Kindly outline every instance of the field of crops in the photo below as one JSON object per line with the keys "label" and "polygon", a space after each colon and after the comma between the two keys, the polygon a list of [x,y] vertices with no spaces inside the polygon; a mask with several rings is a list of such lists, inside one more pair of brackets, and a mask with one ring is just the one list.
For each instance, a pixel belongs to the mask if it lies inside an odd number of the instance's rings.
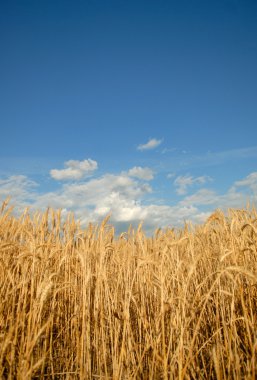
{"label": "field of crops", "polygon": [[43,214],[30,215],[26,210],[20,218],[12,216],[11,209],[3,205],[0,217],[0,378],[24,380],[35,379],[194,379],[256,379],[257,375],[257,214],[255,209],[229,210],[226,216],[218,210],[201,226],[186,225],[180,229],[157,230],[153,237],[147,237],[140,227],[116,237],[114,229],[106,220],[99,226],[90,225],[83,230],[71,215],[63,223],[60,211],[48,210]]}

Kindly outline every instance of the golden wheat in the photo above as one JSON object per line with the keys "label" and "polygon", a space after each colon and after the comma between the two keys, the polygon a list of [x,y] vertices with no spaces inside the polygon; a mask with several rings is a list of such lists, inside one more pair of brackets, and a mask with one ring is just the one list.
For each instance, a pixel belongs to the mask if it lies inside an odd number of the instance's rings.
{"label": "golden wheat", "polygon": [[48,210],[43,214],[37,213],[30,216],[27,209],[19,218],[13,216],[6,202],[2,207],[0,217],[0,379],[7,379],[148,379],[255,379],[257,375],[257,217],[255,209],[239,210],[229,210],[227,217],[219,209],[201,226],[186,225],[180,229],[157,230],[153,237],[146,237],[140,226],[136,231],[131,229],[117,238],[107,219],[99,227],[91,225],[83,231],[71,215],[62,223],[60,211]]}

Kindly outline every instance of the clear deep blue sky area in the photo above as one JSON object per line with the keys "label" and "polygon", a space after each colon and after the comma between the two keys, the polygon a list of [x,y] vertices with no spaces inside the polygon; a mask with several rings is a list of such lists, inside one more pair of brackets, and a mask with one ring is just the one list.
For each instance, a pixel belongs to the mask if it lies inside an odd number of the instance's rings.
{"label": "clear deep blue sky area", "polygon": [[144,220],[145,230],[150,232],[158,227],[181,225],[186,219],[201,224],[215,208],[244,207],[248,201],[254,204],[257,199],[257,1],[253,0],[146,0],[58,0],[0,1],[0,126],[1,138],[0,161],[0,201],[10,195],[18,211],[31,204],[31,210],[49,207],[63,208],[63,215],[72,210],[85,225],[90,221],[98,222],[111,212],[111,220],[119,232]]}

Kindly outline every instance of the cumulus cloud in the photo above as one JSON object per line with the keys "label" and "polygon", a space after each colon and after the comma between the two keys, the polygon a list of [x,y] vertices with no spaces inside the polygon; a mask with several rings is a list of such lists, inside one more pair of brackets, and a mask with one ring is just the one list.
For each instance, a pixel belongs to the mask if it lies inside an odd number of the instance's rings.
{"label": "cumulus cloud", "polygon": [[52,169],[50,172],[51,177],[56,180],[78,180],[91,174],[98,168],[98,165],[96,161],[89,159],[83,161],[71,160],[67,161],[63,164],[67,167],[64,169]]}
{"label": "cumulus cloud", "polygon": [[154,179],[153,170],[147,167],[141,168],[143,167],[134,167],[128,171],[128,175],[132,177],[138,178],[143,180],[147,180],[148,181]]}
{"label": "cumulus cloud", "polygon": [[136,148],[141,151],[154,149],[155,148],[161,144],[162,142],[162,140],[158,140],[154,138],[152,139],[150,139],[147,143],[143,144],[141,144]]}
{"label": "cumulus cloud", "polygon": [[203,176],[195,177],[188,175],[184,176],[179,176],[175,179],[174,184],[176,186],[176,190],[177,194],[182,195],[186,194],[188,190],[188,186],[189,187],[195,184],[203,184],[212,179],[208,176]]}

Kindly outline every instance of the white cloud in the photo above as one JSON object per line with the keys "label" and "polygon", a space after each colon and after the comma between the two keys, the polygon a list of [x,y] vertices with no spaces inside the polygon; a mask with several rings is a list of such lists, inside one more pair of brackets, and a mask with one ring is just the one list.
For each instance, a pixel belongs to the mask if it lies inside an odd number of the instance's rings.
{"label": "white cloud", "polygon": [[195,184],[203,184],[211,180],[211,178],[207,176],[194,177],[192,176],[187,175],[185,176],[179,176],[175,179],[174,184],[176,186],[176,190],[177,194],[182,195],[186,194],[189,187]]}
{"label": "white cloud", "polygon": [[63,164],[68,168],[59,170],[60,169],[52,169],[50,172],[51,177],[57,180],[78,180],[82,178],[91,174],[97,169],[98,165],[96,161],[89,159],[87,160],[82,161],[72,160],[67,161]]}
{"label": "white cloud", "polygon": [[128,175],[132,177],[138,178],[144,180],[152,180],[154,177],[153,172],[154,171],[147,167],[141,168],[143,167],[134,167],[128,171]]}
{"label": "white cloud", "polygon": [[136,148],[141,151],[153,149],[160,145],[162,142],[162,140],[158,140],[154,138],[152,139],[151,139],[145,144],[141,144]]}

